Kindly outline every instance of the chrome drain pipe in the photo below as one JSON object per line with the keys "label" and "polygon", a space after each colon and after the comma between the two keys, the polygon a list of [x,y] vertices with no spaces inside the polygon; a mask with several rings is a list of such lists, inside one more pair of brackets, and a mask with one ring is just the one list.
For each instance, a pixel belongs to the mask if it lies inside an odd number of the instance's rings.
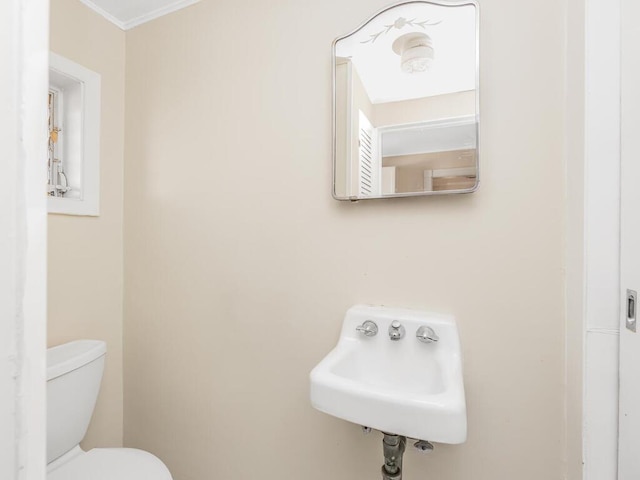
{"label": "chrome drain pipe", "polygon": [[383,444],[384,464],[382,467],[382,480],[402,480],[402,464],[406,443],[406,437],[393,434],[383,433]]}

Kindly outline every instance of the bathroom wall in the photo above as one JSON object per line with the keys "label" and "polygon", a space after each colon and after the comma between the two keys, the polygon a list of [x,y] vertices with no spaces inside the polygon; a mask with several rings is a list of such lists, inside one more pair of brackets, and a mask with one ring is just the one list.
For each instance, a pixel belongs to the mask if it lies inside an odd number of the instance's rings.
{"label": "bathroom wall", "polygon": [[456,314],[463,347],[469,423],[469,442],[458,446],[437,445],[435,453],[424,457],[409,450],[405,462],[407,479],[476,480],[510,479],[531,480],[564,478],[568,437],[576,454],[578,422],[565,422],[564,170],[565,162],[565,1],[512,2],[481,0],[481,184],[478,193],[462,196],[340,203],[331,198],[331,41],[389,2],[383,0],[323,1],[204,0],[194,6],[127,32],[125,184],[125,445],[148,449],[163,458],[177,479],[369,479],[379,477],[381,450],[379,433],[363,436],[359,428],[311,409],[308,399],[308,372],[336,343],[345,310],[354,303],[382,303]]}
{"label": "bathroom wall", "polygon": [[[383,167],[395,167],[396,177],[395,192],[409,192],[424,191],[426,182],[424,176],[425,170],[460,168],[466,167],[475,169],[476,165],[475,149],[471,150],[459,150],[384,157],[383,162]],[[471,188],[475,185],[475,178],[460,176],[458,177],[443,177],[431,179],[431,190],[447,190]]]}
{"label": "bathroom wall", "polygon": [[83,443],[84,447],[121,445],[123,436],[122,335],[123,310],[122,299],[123,277],[123,181],[125,33],[76,0],[51,0],[51,50],[101,74],[101,141],[100,156],[101,168],[100,217],[49,215],[48,276],[48,342],[50,346],[81,338],[92,338],[106,341],[108,350],[105,373],[98,402],[88,434]]}

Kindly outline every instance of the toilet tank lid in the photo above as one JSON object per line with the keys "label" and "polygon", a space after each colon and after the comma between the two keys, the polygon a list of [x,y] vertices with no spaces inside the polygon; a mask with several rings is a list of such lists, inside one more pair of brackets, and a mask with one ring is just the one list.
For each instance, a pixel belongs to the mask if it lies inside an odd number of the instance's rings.
{"label": "toilet tank lid", "polygon": [[47,349],[47,381],[48,381],[77,369],[97,359],[106,354],[106,342],[97,340],[77,340]]}

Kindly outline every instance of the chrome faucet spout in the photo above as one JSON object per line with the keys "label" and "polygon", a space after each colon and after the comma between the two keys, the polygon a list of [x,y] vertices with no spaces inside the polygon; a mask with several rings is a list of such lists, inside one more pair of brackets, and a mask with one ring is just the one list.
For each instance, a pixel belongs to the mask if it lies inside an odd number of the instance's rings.
{"label": "chrome faucet spout", "polygon": [[397,341],[403,338],[405,334],[405,328],[401,325],[399,321],[395,320],[391,323],[388,331],[390,339],[393,341]]}

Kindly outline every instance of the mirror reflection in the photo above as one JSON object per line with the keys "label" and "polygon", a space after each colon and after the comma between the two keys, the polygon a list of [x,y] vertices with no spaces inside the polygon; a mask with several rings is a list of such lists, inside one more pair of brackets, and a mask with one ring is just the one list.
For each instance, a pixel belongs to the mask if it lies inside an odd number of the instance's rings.
{"label": "mirror reflection", "polygon": [[443,3],[416,1],[393,6],[378,14],[354,32],[334,41],[334,197],[341,200],[450,193],[466,193],[475,190],[478,180],[477,6],[473,3]]}

